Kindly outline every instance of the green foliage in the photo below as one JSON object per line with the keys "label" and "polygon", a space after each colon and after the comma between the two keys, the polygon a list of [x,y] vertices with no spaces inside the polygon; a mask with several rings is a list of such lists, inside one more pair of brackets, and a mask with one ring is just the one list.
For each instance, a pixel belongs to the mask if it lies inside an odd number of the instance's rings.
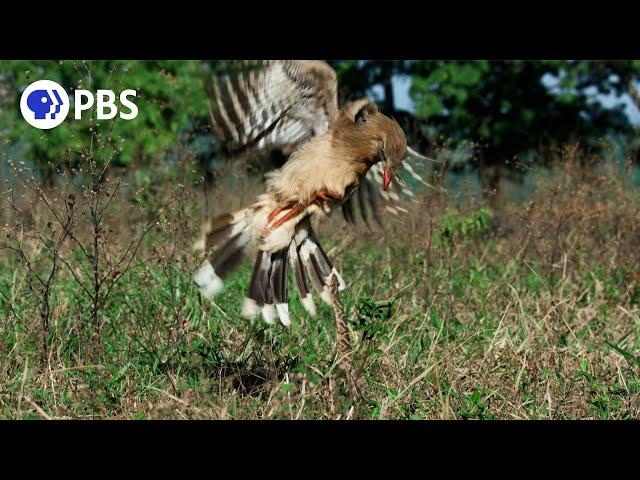
{"label": "green foliage", "polygon": [[[260,318],[250,321],[239,316],[252,265],[246,264],[226,279],[225,288],[212,304],[199,297],[186,261],[167,265],[162,259],[136,262],[101,313],[103,327],[96,331],[88,321],[89,300],[68,274],[55,282],[53,302],[59,312],[48,333],[56,364],[40,367],[38,292],[31,288],[24,268],[8,257],[0,263],[0,354],[0,376],[4,384],[0,417],[38,418],[30,403],[16,403],[21,391],[50,416],[80,418],[92,416],[111,418],[210,418],[222,415],[241,418],[336,418],[328,405],[333,401],[344,416],[353,403],[338,391],[327,391],[334,382],[335,335],[331,307],[319,303],[317,317],[309,318],[295,293],[290,296],[292,327],[266,326]],[[517,262],[497,260],[494,245],[482,259],[469,248],[467,261],[442,264],[450,255],[435,248],[432,269],[422,279],[420,263],[404,271],[394,267],[394,281],[380,281],[376,275],[364,274],[363,262],[372,261],[380,271],[386,247],[371,241],[352,250],[353,260],[339,268],[354,286],[341,295],[358,340],[354,356],[358,372],[366,382],[366,398],[355,410],[357,418],[450,418],[473,419],[512,418],[633,418],[640,388],[638,376],[638,325],[621,315],[597,326],[593,320],[580,329],[571,324],[576,336],[544,313],[558,309],[556,297],[549,296],[535,264],[521,273]],[[612,307],[626,300],[602,295],[590,297],[591,306]],[[461,238],[460,223],[469,222],[468,216],[453,215],[447,221],[454,238]],[[623,292],[624,276],[611,275],[612,286]],[[396,278],[401,286],[410,279],[414,285],[397,297]],[[478,233],[488,224],[479,220],[471,230]],[[611,360],[611,354],[624,358],[621,368]],[[579,282],[575,284],[573,300],[583,291]],[[633,332],[627,337],[615,336],[618,329]],[[550,411],[546,393],[550,387],[553,403]],[[152,244],[160,246],[165,239],[153,237]],[[49,376],[55,376],[55,388],[50,387]],[[399,256],[389,262],[403,263]]]}
{"label": "green foliage", "polygon": [[462,395],[462,404],[456,412],[461,419],[483,419],[490,420],[494,418],[493,414],[487,412],[487,406],[485,402],[485,398],[481,389],[477,389],[470,395]]}
{"label": "green foliage", "polygon": [[[633,377],[622,384],[619,379],[612,382],[608,382],[593,373],[593,367],[588,360],[583,360],[574,375],[575,380],[584,382],[589,392],[588,403],[595,418],[606,420],[611,418],[623,409],[626,398],[630,395],[637,394],[638,388],[638,379]],[[628,418],[625,414],[622,418]]]}
{"label": "green foliage", "polygon": [[621,355],[628,361],[630,365],[634,365],[640,367],[640,358],[634,355],[626,349],[623,348],[610,342],[606,341],[605,343],[616,351]]}
{"label": "green foliage", "polygon": [[[562,142],[576,136],[590,146],[597,147],[600,138],[611,132],[626,135],[632,134],[631,125],[621,106],[608,110],[593,100],[594,91],[605,94],[613,93],[619,95],[629,91],[629,80],[639,78],[640,70],[636,62],[549,61],[427,61],[412,63],[410,69],[413,80],[410,93],[416,104],[416,116],[435,126],[435,133],[459,141],[469,141],[482,146],[489,163],[498,162],[551,142]],[[550,88],[545,82],[555,82]]]}
{"label": "green foliage", "polygon": [[[208,113],[208,105],[203,85],[204,80],[210,71],[209,65],[198,61],[75,61],[9,61],[0,63],[0,77],[5,87],[5,94],[1,100],[4,108],[0,109],[0,129],[9,143],[19,143],[24,159],[40,168],[45,175],[49,175],[60,165],[81,166],[80,147],[88,144],[91,129],[97,132],[107,146],[104,155],[114,155],[114,166],[144,165],[163,160],[167,153],[178,146],[184,135],[197,126],[205,123]],[[112,89],[116,95],[116,105],[121,90],[132,89],[137,91],[136,104],[140,112],[134,121],[123,121],[117,116],[113,121],[98,121],[95,117],[95,109],[83,112],[83,120],[67,121],[52,130],[42,131],[28,126],[20,117],[19,102],[21,93],[28,84],[39,79],[48,79],[59,82],[67,91],[72,102],[74,89],[81,88],[94,92],[98,89]]]}
{"label": "green foliage", "polygon": [[455,210],[447,211],[442,217],[440,223],[440,229],[435,235],[436,244],[447,247],[474,239],[491,227],[490,219],[491,215],[490,211],[485,209],[481,209],[466,216],[460,214]]}
{"label": "green foliage", "polygon": [[[592,99],[595,92],[618,95],[628,92],[631,84],[640,77],[640,62],[636,61],[378,61],[344,60],[331,62],[337,72],[341,102],[357,99],[371,93],[374,85],[382,86],[383,96],[377,98],[385,112],[396,117],[408,134],[411,143],[417,146],[443,138],[483,147],[482,151],[489,163],[511,158],[539,146],[578,137],[590,147],[599,148],[601,138],[611,132],[627,137],[633,130],[621,108],[606,109]],[[207,126],[208,106],[204,85],[209,74],[232,71],[235,63],[228,61],[73,61],[8,61],[0,63],[0,129],[6,142],[27,162],[36,166],[45,177],[49,177],[62,165],[74,166],[82,165],[77,148],[87,140],[91,128],[103,135],[115,157],[113,165],[123,167],[149,167],[165,161],[168,154],[182,143],[190,143],[192,134]],[[21,120],[18,105],[21,92],[30,83],[43,77],[63,84],[72,99],[74,88],[122,90],[129,87],[138,91],[137,105],[141,111],[135,121],[95,122],[86,111],[83,121],[66,122],[49,132],[31,128]],[[410,75],[412,82],[410,93],[416,105],[415,113],[397,111],[392,101],[394,94],[392,80],[394,75]],[[542,80],[556,79],[550,89]]]}
{"label": "green foliage", "polygon": [[[450,99],[456,104],[462,105],[467,101],[473,88],[480,82],[483,76],[489,69],[489,62],[483,61],[476,61],[463,64],[451,62],[444,64],[439,68],[432,69],[423,75],[414,75],[411,90],[412,97],[416,103],[416,114],[420,117],[425,119],[446,114],[448,110],[444,102]],[[452,114],[466,118],[468,117],[467,112],[456,110],[456,105],[453,105]]]}
{"label": "green foliage", "polygon": [[389,330],[388,321],[393,316],[393,301],[385,302],[375,302],[366,296],[358,299],[357,318],[357,327],[363,331],[363,339],[371,341],[387,334]]}
{"label": "green foliage", "polygon": [[598,298],[602,298],[614,300],[620,298],[622,291],[621,286],[624,280],[621,272],[617,272],[609,273],[604,265],[600,264],[594,266],[584,277],[582,281],[582,288],[585,293],[580,303],[585,305]]}

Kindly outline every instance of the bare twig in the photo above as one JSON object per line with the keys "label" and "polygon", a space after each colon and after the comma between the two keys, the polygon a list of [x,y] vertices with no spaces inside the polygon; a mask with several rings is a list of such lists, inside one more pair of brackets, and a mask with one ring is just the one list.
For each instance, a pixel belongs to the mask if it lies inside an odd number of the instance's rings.
{"label": "bare twig", "polygon": [[353,363],[352,355],[352,350],[349,338],[349,332],[345,317],[344,308],[340,299],[338,287],[339,285],[336,275],[332,275],[329,291],[330,292],[336,323],[337,347],[337,362],[339,367],[345,374],[347,378],[347,386],[349,390],[349,394],[354,398],[361,396],[357,377]]}

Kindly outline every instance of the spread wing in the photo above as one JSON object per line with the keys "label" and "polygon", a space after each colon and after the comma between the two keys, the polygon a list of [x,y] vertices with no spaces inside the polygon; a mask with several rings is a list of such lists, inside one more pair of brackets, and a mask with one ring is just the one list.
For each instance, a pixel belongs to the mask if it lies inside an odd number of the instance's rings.
{"label": "spread wing", "polygon": [[252,149],[288,148],[326,131],[338,112],[337,95],[337,83],[335,71],[324,61],[285,60],[280,61],[246,62],[238,65],[235,73],[221,77],[213,77],[207,88],[210,100],[212,129],[226,155],[233,155]]}
{"label": "spread wing", "polygon": [[384,226],[380,216],[385,213],[399,219],[403,215],[408,213],[408,209],[412,203],[419,203],[413,191],[423,186],[435,188],[424,180],[425,167],[424,162],[415,162],[408,157],[403,161],[395,179],[390,185],[387,191],[382,189],[383,169],[382,163],[378,163],[372,166],[354,193],[342,206],[342,212],[346,222],[356,225],[358,215],[369,228],[372,220],[380,226]]}

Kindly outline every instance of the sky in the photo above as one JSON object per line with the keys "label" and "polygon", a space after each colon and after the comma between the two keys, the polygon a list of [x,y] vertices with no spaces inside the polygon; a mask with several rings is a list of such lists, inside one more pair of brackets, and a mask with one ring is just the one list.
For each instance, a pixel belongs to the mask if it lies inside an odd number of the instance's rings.
{"label": "sky", "polygon": [[[414,103],[410,97],[409,92],[411,84],[411,77],[408,75],[393,75],[392,80],[394,95],[394,102],[396,110],[405,110],[410,112],[414,112]],[[371,88],[370,95],[373,100],[379,101],[384,98],[384,90],[382,85],[376,85]]]}
{"label": "sky", "polygon": [[615,106],[621,103],[625,106],[625,110],[633,125],[640,126],[640,111],[628,94],[624,94],[622,97],[617,97],[613,94],[607,95],[599,95],[595,95],[603,106],[610,108]]}

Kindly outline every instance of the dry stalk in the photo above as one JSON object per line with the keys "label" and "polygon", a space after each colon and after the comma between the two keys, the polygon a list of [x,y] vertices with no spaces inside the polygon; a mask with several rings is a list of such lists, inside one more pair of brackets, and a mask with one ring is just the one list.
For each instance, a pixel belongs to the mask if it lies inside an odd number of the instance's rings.
{"label": "dry stalk", "polygon": [[353,363],[352,353],[352,349],[349,337],[349,332],[345,316],[344,307],[340,299],[338,287],[338,281],[336,276],[332,275],[331,283],[329,289],[333,306],[336,324],[337,346],[337,361],[339,368],[346,374],[346,384],[349,391],[349,395],[354,399],[361,396],[361,390]]}

